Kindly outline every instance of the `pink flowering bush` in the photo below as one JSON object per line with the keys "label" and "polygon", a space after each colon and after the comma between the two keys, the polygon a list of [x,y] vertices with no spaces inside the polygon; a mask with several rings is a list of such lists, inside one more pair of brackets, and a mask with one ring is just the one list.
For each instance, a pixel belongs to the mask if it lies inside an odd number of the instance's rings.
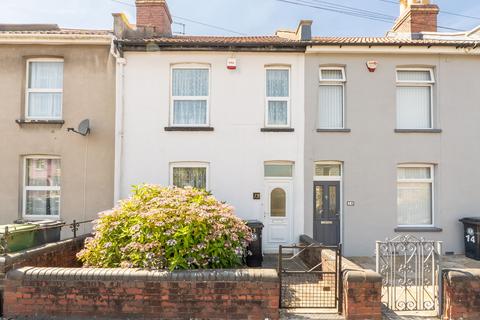
{"label": "pink flowering bush", "polygon": [[78,259],[87,267],[112,268],[142,268],[158,270],[221,268],[228,268],[240,265],[246,253],[246,248],[252,236],[251,231],[242,220],[235,216],[232,207],[217,200],[206,191],[190,188],[163,187],[155,185],[143,185],[134,187],[133,196],[111,211],[101,213],[99,219],[95,221],[95,236],[86,240],[84,249],[77,254]]}

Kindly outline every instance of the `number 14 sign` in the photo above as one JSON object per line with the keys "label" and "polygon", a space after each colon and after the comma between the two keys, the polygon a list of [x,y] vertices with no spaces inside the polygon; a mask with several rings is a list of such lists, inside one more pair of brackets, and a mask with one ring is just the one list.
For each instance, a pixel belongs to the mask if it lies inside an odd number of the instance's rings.
{"label": "number 14 sign", "polygon": [[467,233],[465,237],[466,237],[466,239],[467,243],[471,243],[475,244],[477,240],[475,236],[475,232],[474,232],[473,228],[468,228],[466,233]]}

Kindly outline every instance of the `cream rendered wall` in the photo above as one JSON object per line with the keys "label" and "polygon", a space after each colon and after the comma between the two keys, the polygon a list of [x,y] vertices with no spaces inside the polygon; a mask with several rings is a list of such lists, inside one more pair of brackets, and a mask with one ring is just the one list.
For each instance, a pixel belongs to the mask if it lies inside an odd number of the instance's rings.
{"label": "cream rendered wall", "polygon": [[[294,241],[298,241],[298,236],[303,233],[303,188],[304,90],[304,55],[300,53],[245,53],[211,52],[126,52],[124,107],[124,133],[120,197],[124,198],[129,195],[131,185],[143,183],[169,184],[169,163],[179,161],[201,161],[210,163],[209,177],[210,183],[209,188],[218,199],[228,202],[236,208],[236,213],[240,218],[264,220],[264,161],[286,160],[295,162],[294,179]],[[205,63],[211,65],[210,123],[215,132],[166,132],[163,128],[169,126],[170,98],[170,66],[175,63]],[[259,132],[264,125],[265,103],[265,65],[291,65],[291,123],[296,132],[270,133]],[[237,58],[238,68],[235,72],[226,69],[226,60],[232,57]],[[253,192],[261,192],[262,200],[252,200]]]}
{"label": "cream rendered wall", "polygon": [[[415,236],[444,241],[444,251],[463,252],[463,236],[462,225],[457,219],[468,216],[479,216],[480,164],[480,79],[477,71],[479,63],[478,56],[456,55],[344,54],[340,51],[336,54],[308,54],[306,58],[305,171],[305,231],[312,236],[313,202],[313,169],[315,160],[336,160],[344,162],[343,193],[343,240],[345,254],[349,256],[374,255],[375,241],[399,235],[393,231],[396,226],[396,166],[405,162],[417,162],[435,164],[435,226],[444,229],[439,233],[413,232]],[[432,66],[435,70],[434,110],[436,127],[442,129],[442,133],[395,133],[396,119],[396,101],[395,68],[402,65],[417,66]],[[318,90],[318,67],[324,64],[345,64],[347,78],[346,89],[346,126],[352,133],[316,133]],[[376,73],[369,73],[365,65],[367,60],[377,60],[379,64]],[[355,207],[345,206],[348,200],[356,201]]]}

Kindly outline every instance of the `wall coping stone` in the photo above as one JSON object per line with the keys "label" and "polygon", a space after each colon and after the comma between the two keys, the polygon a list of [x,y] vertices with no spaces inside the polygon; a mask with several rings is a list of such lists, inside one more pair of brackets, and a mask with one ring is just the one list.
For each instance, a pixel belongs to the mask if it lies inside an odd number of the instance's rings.
{"label": "wall coping stone", "polygon": [[7,279],[17,281],[112,281],[136,281],[163,282],[167,281],[174,282],[192,281],[197,282],[218,282],[233,281],[231,282],[260,280],[264,282],[278,282],[278,277],[276,269],[221,269],[203,270],[181,271],[167,272],[169,271],[152,271],[137,269],[111,269],[89,268],[44,268],[24,267],[19,269],[14,270],[7,272]]}
{"label": "wall coping stone", "polygon": [[469,281],[480,281],[480,269],[446,269],[442,270],[446,273],[446,278],[450,283],[454,283]]}
{"label": "wall coping stone", "polygon": [[371,283],[382,282],[382,276],[378,273],[372,270],[366,269],[362,269],[364,270],[346,270],[349,272],[345,272],[344,279],[345,282],[354,283],[361,283],[366,282]]}

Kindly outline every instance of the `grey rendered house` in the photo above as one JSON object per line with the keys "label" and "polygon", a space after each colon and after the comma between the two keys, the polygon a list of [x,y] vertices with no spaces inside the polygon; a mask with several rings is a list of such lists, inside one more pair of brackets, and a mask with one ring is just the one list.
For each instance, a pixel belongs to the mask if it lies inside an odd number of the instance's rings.
{"label": "grey rendered house", "polygon": [[[111,53],[112,36],[110,32],[104,31],[62,29],[55,25],[0,25],[0,148],[2,156],[0,160],[0,204],[0,224],[7,224],[19,219],[23,220],[60,219],[70,223],[75,219],[79,221],[95,218],[97,213],[112,206],[113,200],[114,133],[115,117],[115,58]],[[83,119],[90,119],[91,132],[84,136],[67,131],[68,127],[76,129]]]}
{"label": "grey rendered house", "polygon": [[438,7],[425,0],[420,2],[401,1],[401,16],[385,38],[331,38],[313,37],[311,46],[307,47],[305,65],[305,232],[319,241],[334,244],[343,241],[346,256],[373,255],[375,241],[406,233],[422,238],[444,241],[444,252],[463,253],[463,225],[458,221],[461,217],[480,215],[479,199],[480,181],[480,148],[478,142],[480,138],[480,79],[476,71],[480,65],[479,32],[437,33]]}

